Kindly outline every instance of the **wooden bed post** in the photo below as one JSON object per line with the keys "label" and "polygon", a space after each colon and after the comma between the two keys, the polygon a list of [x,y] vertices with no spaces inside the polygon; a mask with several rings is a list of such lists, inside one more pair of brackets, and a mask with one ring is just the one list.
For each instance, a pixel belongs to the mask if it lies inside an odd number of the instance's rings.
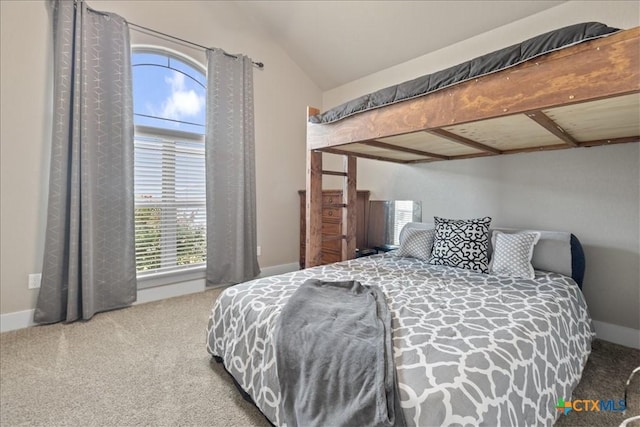
{"label": "wooden bed post", "polygon": [[342,224],[343,228],[342,233],[344,236],[342,247],[342,260],[347,260],[355,257],[356,249],[356,222],[357,214],[356,210],[357,190],[357,158],[353,156],[344,156],[344,171],[346,175],[343,182],[342,202],[345,206],[342,210]]}
{"label": "wooden bed post", "polygon": [[[306,233],[305,238],[306,242],[305,251],[305,268],[321,265],[322,231],[322,152],[312,150],[307,144],[307,150],[306,205]],[[308,107],[307,111],[308,117],[319,113],[318,109]]]}

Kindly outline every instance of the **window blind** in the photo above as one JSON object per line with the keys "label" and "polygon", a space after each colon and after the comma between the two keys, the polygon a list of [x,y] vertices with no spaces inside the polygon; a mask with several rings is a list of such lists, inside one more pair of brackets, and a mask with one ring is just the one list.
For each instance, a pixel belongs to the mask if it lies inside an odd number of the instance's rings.
{"label": "window blind", "polygon": [[136,264],[139,277],[156,274],[190,269],[204,265],[206,261],[206,213],[204,145],[203,136],[199,135],[175,137],[169,133],[163,135],[160,130],[157,134],[142,134],[136,130],[135,143],[135,220],[136,242]]}
{"label": "window blind", "polygon": [[395,201],[394,224],[394,245],[400,245],[399,238],[402,228],[408,223],[413,221],[413,201]]}

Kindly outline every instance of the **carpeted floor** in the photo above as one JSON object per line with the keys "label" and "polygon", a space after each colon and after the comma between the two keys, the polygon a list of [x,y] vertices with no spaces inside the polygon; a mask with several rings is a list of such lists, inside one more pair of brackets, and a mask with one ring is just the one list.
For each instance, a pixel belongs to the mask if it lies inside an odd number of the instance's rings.
{"label": "carpeted floor", "polygon": [[20,425],[39,426],[188,426],[231,426],[268,425],[259,411],[242,399],[224,369],[211,361],[205,346],[206,328],[209,311],[220,290],[209,291],[135,306],[126,309],[98,314],[91,321],[36,327],[0,334],[0,426]]}
{"label": "carpeted floor", "polygon": [[[640,366],[640,350],[633,349],[596,339],[592,345],[592,351],[582,376],[581,382],[574,391],[571,400],[615,400],[617,406],[618,401],[624,397],[625,384],[631,373],[636,367]],[[624,412],[606,411],[570,412],[565,416],[561,416],[555,425],[559,427],[596,426],[619,426],[625,419],[640,416],[640,375],[636,374],[633,379],[628,395],[628,410]],[[640,427],[640,419],[629,426]]]}
{"label": "carpeted floor", "polygon": [[[0,334],[0,426],[7,426],[223,426],[269,426],[257,409],[243,400],[223,368],[211,360],[205,349],[206,325],[211,306],[220,290],[210,290],[205,292],[136,306],[129,308],[96,315],[91,321],[36,327]],[[597,340],[581,382],[574,395],[573,399],[622,399],[625,381],[632,369],[640,364],[640,351]],[[559,420],[557,426],[617,426],[626,417],[640,414],[637,385],[635,385],[634,406],[625,414],[602,412],[571,412]]]}

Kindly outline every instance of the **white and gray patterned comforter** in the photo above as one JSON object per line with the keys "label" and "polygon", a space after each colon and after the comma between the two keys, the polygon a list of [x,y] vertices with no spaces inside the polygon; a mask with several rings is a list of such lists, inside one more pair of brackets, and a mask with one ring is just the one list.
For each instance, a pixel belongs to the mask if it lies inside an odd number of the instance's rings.
{"label": "white and gray patterned comforter", "polygon": [[579,380],[590,351],[593,329],[583,295],[571,278],[555,273],[537,271],[534,280],[505,278],[449,267],[431,265],[419,260],[386,254],[358,259],[255,280],[227,288],[215,302],[209,322],[207,348],[210,353],[223,359],[226,368],[269,420],[276,425],[283,425],[280,409],[280,392],[277,379],[273,333],[278,313],[296,288],[308,278],[327,280],[357,280],[366,285],[379,285],[385,293],[392,317],[394,352],[401,402],[408,425],[430,426],[453,425],[523,426],[552,425],[557,417],[556,404],[559,398],[568,399]]}

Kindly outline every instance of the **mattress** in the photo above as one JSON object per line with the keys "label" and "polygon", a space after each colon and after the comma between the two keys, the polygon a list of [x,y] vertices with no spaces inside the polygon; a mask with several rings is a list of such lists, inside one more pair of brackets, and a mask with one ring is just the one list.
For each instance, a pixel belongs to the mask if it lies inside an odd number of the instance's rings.
{"label": "mattress", "polygon": [[548,53],[590,40],[609,35],[621,30],[596,22],[586,22],[565,27],[545,33],[524,41],[478,57],[446,69],[376,91],[345,103],[320,114],[310,117],[309,121],[313,123],[331,123],[361,112],[381,107],[428,94],[462,82],[509,68]]}
{"label": "mattress", "polygon": [[226,369],[272,423],[282,425],[273,332],[281,309],[298,286],[310,277],[325,280],[357,280],[366,285],[378,285],[383,291],[392,316],[393,348],[402,408],[408,425],[552,425],[559,414],[555,407],[559,399],[568,399],[577,385],[589,354],[594,333],[583,295],[572,278],[557,273],[538,271],[532,280],[494,276],[451,267],[435,266],[416,259],[385,254],[361,258],[256,280],[230,287],[221,294],[214,304],[207,329],[207,348],[210,354],[222,359]]}

